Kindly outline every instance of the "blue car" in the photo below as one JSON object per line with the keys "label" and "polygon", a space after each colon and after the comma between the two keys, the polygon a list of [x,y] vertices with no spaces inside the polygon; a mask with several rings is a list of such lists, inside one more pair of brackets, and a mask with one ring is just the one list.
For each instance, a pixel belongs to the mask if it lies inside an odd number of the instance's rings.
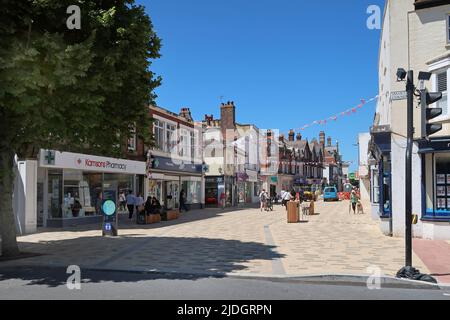
{"label": "blue car", "polygon": [[336,187],[326,187],[324,190],[324,195],[323,197],[324,201],[338,201],[339,199],[337,189]]}

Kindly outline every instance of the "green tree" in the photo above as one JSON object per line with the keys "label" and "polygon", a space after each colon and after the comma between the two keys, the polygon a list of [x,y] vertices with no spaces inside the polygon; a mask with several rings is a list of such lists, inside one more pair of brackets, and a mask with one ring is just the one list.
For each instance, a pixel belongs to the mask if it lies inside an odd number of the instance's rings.
{"label": "green tree", "polygon": [[[151,21],[142,6],[135,5],[133,0],[2,0],[0,19],[0,229],[3,257],[19,254],[12,205],[12,194],[14,178],[14,158],[35,158],[40,148],[48,148],[76,152],[85,152],[119,157],[124,152],[123,144],[135,129],[147,144],[151,142],[150,121],[148,107],[155,99],[154,90],[162,80],[150,71],[151,61],[159,57],[160,40],[154,32]],[[70,5],[78,5],[81,10],[81,29],[68,30],[66,22],[70,15],[66,11]]]}

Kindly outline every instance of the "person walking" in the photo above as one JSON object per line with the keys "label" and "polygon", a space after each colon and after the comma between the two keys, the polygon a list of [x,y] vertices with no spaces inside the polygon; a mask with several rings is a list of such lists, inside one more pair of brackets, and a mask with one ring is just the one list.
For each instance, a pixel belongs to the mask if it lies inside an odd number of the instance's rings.
{"label": "person walking", "polygon": [[127,196],[126,197],[126,201],[129,214],[129,220],[131,220],[133,216],[134,212],[135,202],[135,198],[137,198],[133,195],[133,191],[131,190],[129,190],[129,192]]}
{"label": "person walking", "polygon": [[352,209],[354,214],[356,214],[356,207],[359,200],[358,196],[355,189],[354,188],[351,192],[350,199]]}
{"label": "person walking", "polygon": [[126,196],[124,191],[122,191],[121,193],[120,191],[119,198],[119,203],[120,205],[119,210],[123,212],[126,211],[126,204],[127,206]]}
{"label": "person walking", "polygon": [[261,212],[266,209],[267,198],[267,194],[265,190],[266,189],[263,189],[260,194],[259,196],[260,202],[260,206]]}
{"label": "person walking", "polygon": [[143,213],[145,211],[144,200],[141,194],[139,192],[138,195],[135,199],[135,203],[137,215],[139,215]]}
{"label": "person walking", "polygon": [[190,210],[189,209],[186,204],[186,194],[183,188],[180,193],[180,200],[179,198],[180,206],[180,214],[184,208],[186,212]]}
{"label": "person walking", "polygon": [[285,206],[284,198],[286,193],[283,189],[282,189],[280,193],[281,205],[284,206]]}

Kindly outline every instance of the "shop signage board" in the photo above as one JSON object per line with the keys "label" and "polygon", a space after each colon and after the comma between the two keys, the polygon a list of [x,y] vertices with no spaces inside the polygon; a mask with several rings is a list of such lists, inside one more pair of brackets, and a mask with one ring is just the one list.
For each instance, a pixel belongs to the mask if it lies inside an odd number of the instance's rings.
{"label": "shop signage board", "polygon": [[162,170],[180,172],[184,172],[202,174],[203,168],[203,164],[195,164],[190,162],[163,157],[154,156],[153,169],[156,170]]}
{"label": "shop signage board", "polygon": [[251,182],[257,182],[258,180],[258,173],[256,171],[248,170],[246,172],[248,176],[248,181]]}
{"label": "shop signage board", "polygon": [[70,169],[101,172],[114,173],[136,174],[140,174],[144,175],[146,172],[146,164],[145,162],[122,159],[81,154],[66,152],[62,152],[51,150],[40,149],[39,162],[41,167],[53,168]]}

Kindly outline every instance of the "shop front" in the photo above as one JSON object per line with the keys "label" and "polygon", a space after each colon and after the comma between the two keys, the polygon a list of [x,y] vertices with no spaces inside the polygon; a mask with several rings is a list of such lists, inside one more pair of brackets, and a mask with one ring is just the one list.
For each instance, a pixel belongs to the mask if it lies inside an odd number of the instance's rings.
{"label": "shop front", "polygon": [[371,166],[371,196],[372,216],[377,217],[380,221],[380,227],[383,233],[387,235],[393,235],[393,213],[392,188],[392,158],[393,154],[391,148],[391,133],[382,131],[380,132],[372,132],[372,137],[369,145],[369,149],[374,165]]}
{"label": "shop front", "polygon": [[225,192],[224,176],[209,176],[205,178],[205,202],[206,206],[213,207],[219,207],[225,205],[223,204],[224,200]]}
{"label": "shop front", "polygon": [[246,172],[240,172],[242,173],[237,173],[236,177],[237,185],[238,205],[243,205],[241,204],[249,203],[248,191],[250,187],[250,184],[248,180],[249,176]]}
{"label": "shop front", "polygon": [[126,213],[126,207],[119,202],[119,195],[132,191],[135,195],[144,193],[143,179],[146,169],[145,162],[134,161],[128,160],[49,150],[40,150],[39,163],[37,170],[37,224],[47,227],[61,227],[100,222],[102,218],[101,205],[106,196],[117,202],[118,213]]}
{"label": "shop front", "polygon": [[431,140],[419,142],[419,152],[422,162],[422,206],[422,214],[418,226],[421,227],[421,234],[424,239],[441,240],[450,240],[450,140],[450,136],[436,141]]}
{"label": "shop front", "polygon": [[156,197],[162,205],[168,210],[175,210],[180,208],[180,199],[181,191],[184,191],[186,196],[186,203],[192,209],[196,209],[203,208],[204,204],[202,170],[202,165],[179,160],[175,160],[166,157],[152,156],[151,166],[148,168],[147,179],[147,196],[152,197]]}

